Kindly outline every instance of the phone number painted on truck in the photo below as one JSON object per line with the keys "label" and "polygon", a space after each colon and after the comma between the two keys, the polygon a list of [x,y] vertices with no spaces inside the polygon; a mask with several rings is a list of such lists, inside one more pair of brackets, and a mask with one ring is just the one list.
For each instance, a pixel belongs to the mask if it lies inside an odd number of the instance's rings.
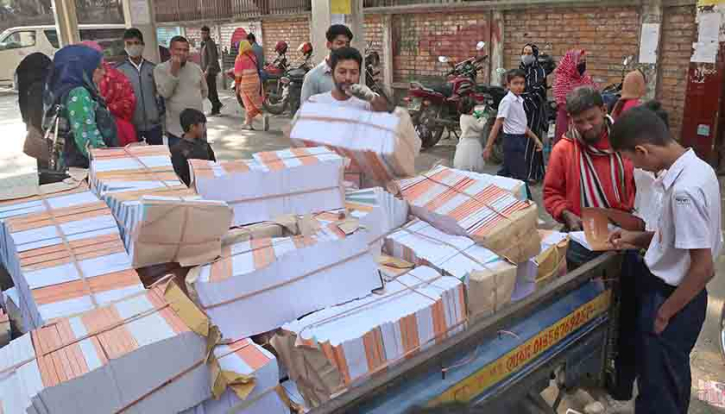
{"label": "phone number painted on truck", "polygon": [[466,402],[479,395],[492,385],[515,373],[527,364],[560,342],[574,331],[605,312],[609,309],[611,298],[611,290],[606,290],[596,297],[517,347],[462,381],[458,383],[430,402],[430,406],[450,401],[459,401]]}

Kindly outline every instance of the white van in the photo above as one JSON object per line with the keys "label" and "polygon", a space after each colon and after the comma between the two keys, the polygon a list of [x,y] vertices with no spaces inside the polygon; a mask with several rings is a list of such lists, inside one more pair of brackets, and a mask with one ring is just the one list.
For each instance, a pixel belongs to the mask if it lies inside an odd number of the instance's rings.
{"label": "white van", "polygon": [[[24,57],[35,52],[41,52],[52,58],[54,54],[59,48],[59,40],[55,25],[50,25],[44,26],[29,26],[10,28],[0,34],[0,86],[11,86],[14,82],[15,70]],[[98,42],[104,49],[104,53],[109,60],[115,60],[123,55],[124,46],[122,37],[126,27],[122,24],[96,24],[92,25],[79,25],[81,40],[92,40]]]}

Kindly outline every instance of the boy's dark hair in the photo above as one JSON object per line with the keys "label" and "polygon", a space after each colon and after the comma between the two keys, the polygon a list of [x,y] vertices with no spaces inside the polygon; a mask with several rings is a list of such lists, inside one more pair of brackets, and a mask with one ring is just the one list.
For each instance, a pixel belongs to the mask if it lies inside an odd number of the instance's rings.
{"label": "boy's dark hair", "polygon": [[461,114],[471,114],[471,113],[475,107],[475,102],[472,97],[468,96],[464,96],[466,97],[462,98],[459,104],[459,110]]}
{"label": "boy's dark hair", "polygon": [[618,151],[627,150],[633,150],[636,145],[649,144],[657,146],[665,146],[672,142],[673,139],[667,126],[660,116],[656,113],[644,106],[640,106],[628,110],[621,115],[613,125],[610,131],[609,140],[613,149]]}
{"label": "boy's dark hair", "polygon": [[130,29],[126,29],[123,35],[123,40],[128,40],[132,39],[137,38],[143,43],[144,41],[142,32],[139,29],[135,28],[128,28]]}
{"label": "boy's dark hair", "polygon": [[662,103],[654,99],[649,101],[645,102],[642,106],[649,109],[660,117],[669,130],[669,115],[667,111],[662,108]]}
{"label": "boy's dark hair", "polygon": [[207,119],[203,112],[191,108],[187,108],[182,111],[180,115],[180,123],[184,133],[190,132],[191,126],[199,124],[207,124]]}
{"label": "boy's dark hair", "polygon": [[350,29],[346,26],[341,24],[334,24],[336,25],[331,25],[328,29],[326,33],[326,38],[328,42],[333,42],[338,36],[343,35],[349,38],[351,42],[353,39],[353,34]]}
{"label": "boy's dark hair", "polygon": [[566,99],[566,109],[570,116],[575,116],[580,114],[587,110],[595,107],[600,108],[604,106],[604,101],[602,95],[595,89],[589,86],[582,86],[575,89],[567,94]]}
{"label": "boy's dark hair", "polygon": [[526,75],[524,71],[520,69],[510,69],[506,74],[507,84],[511,83],[515,78],[521,78],[526,79]]}
{"label": "boy's dark hair", "polygon": [[247,40],[251,43],[256,43],[256,37],[253,33],[249,33],[247,36]]}
{"label": "boy's dark hair", "polygon": [[181,36],[176,36],[172,37],[169,43],[169,47],[170,49],[173,48],[174,44],[174,43],[179,42],[187,43],[188,44],[189,42],[185,37]]}
{"label": "boy's dark hair", "polygon": [[201,28],[201,32],[210,32],[210,28],[206,25]]}
{"label": "boy's dark hair", "polygon": [[332,51],[330,58],[330,66],[333,72],[337,66],[338,62],[346,60],[355,60],[360,68],[362,64],[362,57],[359,51],[352,47],[343,47],[336,50]]}

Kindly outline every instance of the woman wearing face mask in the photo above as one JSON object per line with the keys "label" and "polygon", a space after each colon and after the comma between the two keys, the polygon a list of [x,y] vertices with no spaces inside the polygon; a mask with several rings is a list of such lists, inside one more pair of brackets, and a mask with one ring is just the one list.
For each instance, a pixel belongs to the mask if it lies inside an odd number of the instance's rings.
{"label": "woman wearing face mask", "polygon": [[586,52],[582,49],[568,51],[561,60],[555,71],[554,96],[558,106],[554,142],[555,143],[568,131],[569,119],[566,109],[566,95],[573,90],[581,86],[596,86],[592,79],[586,71]]}
{"label": "woman wearing face mask", "polygon": [[116,127],[112,117],[98,91],[98,86],[102,81],[105,73],[102,63],[102,53],[83,45],[71,45],[62,48],[54,56],[53,69],[48,80],[45,102],[46,107],[60,105],[59,117],[67,120],[68,130],[59,129],[59,133],[64,139],[65,143],[60,161],[60,169],[71,167],[89,168],[89,149],[117,146]]}
{"label": "woman wearing face mask", "polygon": [[[537,137],[544,137],[548,127],[546,111],[546,71],[538,64],[539,48],[533,44],[528,44],[523,47],[520,67],[526,74],[526,86],[525,91],[522,95],[529,128]],[[528,140],[525,156],[528,170],[528,179],[530,183],[536,183],[543,179],[544,175],[543,151],[538,151],[536,145],[532,140]]]}
{"label": "woman wearing face mask", "polygon": [[[102,63],[104,70],[104,75],[102,80],[99,85],[99,91],[104,100],[116,123],[118,140],[121,147],[134,142],[138,142],[135,129],[132,123],[136,104],[136,99],[133,88],[129,80],[125,75],[103,59]],[[85,45],[99,52],[103,53],[101,46],[97,42],[91,41],[85,41],[80,43]]]}

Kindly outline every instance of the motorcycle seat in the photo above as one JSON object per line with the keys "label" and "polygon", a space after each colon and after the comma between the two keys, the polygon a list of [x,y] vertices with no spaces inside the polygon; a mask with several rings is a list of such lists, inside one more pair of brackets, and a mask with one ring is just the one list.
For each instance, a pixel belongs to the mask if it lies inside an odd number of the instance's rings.
{"label": "motorcycle seat", "polygon": [[446,83],[437,85],[431,87],[432,90],[441,94],[446,97],[450,97],[452,95],[453,91],[453,85],[450,83]]}

